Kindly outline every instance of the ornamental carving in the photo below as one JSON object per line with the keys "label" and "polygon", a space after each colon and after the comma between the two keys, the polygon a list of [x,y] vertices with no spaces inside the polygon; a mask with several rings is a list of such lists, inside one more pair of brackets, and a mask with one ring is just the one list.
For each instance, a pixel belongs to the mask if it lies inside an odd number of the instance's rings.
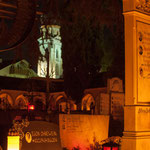
{"label": "ornamental carving", "polygon": [[136,6],[136,10],[137,8],[138,10],[146,13],[150,13],[150,0],[137,0]]}
{"label": "ornamental carving", "polygon": [[20,136],[20,149],[22,146],[22,140],[24,137],[24,135],[23,128],[28,127],[30,123],[27,118],[25,119],[24,119],[20,121],[15,120],[14,119],[12,128],[9,129],[8,135],[11,136]]}

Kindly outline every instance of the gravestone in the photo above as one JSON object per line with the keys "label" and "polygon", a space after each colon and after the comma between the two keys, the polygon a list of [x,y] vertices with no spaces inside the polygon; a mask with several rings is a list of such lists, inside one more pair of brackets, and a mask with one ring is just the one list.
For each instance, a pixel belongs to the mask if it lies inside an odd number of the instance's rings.
{"label": "gravestone", "polygon": [[107,115],[89,115],[71,114],[60,114],[59,117],[59,124],[61,141],[62,147],[66,147],[69,150],[73,150],[73,148],[77,148],[78,146],[81,150],[85,150],[90,149],[90,145],[94,145],[97,142],[104,140],[108,138],[109,119],[109,116]]}
{"label": "gravestone", "polygon": [[61,150],[60,138],[59,133],[59,126],[53,123],[51,123],[43,121],[30,121],[28,125],[27,126],[23,128],[23,135],[21,143],[21,150],[51,150],[49,149],[56,150]]}
{"label": "gravestone", "polygon": [[118,120],[122,121],[124,118],[123,119],[124,115],[124,108],[123,110],[124,104],[124,93],[120,93],[112,92],[111,95],[111,101],[110,108],[111,106],[110,111],[112,116],[114,120]]}
{"label": "gravestone", "polygon": [[107,84],[108,86],[107,85],[108,92],[123,92],[123,81],[120,79],[116,77],[112,78],[107,80]]}
{"label": "gravestone", "polygon": [[110,109],[109,111],[110,101],[110,95],[107,93],[100,93],[100,99],[99,97],[100,101],[100,105],[99,108],[100,106],[99,110],[100,108],[99,114],[104,115],[109,115],[110,111],[109,113]]}
{"label": "gravestone", "polygon": [[149,150],[150,148],[150,93],[149,95],[150,87],[150,0],[123,0],[123,11],[125,23],[125,96],[124,119],[124,132],[122,142],[122,150]]}

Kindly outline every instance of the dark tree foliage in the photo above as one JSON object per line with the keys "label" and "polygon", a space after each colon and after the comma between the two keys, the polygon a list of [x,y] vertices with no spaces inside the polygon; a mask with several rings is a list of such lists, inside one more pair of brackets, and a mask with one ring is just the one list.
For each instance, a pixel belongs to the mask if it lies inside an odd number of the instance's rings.
{"label": "dark tree foliage", "polygon": [[80,102],[81,98],[82,98],[84,89],[90,87],[90,84],[95,75],[100,72],[101,66],[101,59],[103,55],[102,46],[103,45],[102,40],[100,25],[100,24],[96,22],[95,18],[90,16],[90,14],[86,14],[86,10],[82,9],[84,13],[82,15],[77,11],[78,9],[77,5],[82,8],[84,2],[78,3],[77,4],[75,0],[74,3],[69,2],[64,6],[66,6],[63,18],[63,21],[65,21],[61,24],[61,28],[62,44],[63,42],[62,49],[63,66],[64,72],[64,80],[67,94],[69,95],[78,102]]}
{"label": "dark tree foliage", "polygon": [[[41,20],[43,25],[56,24],[61,26],[62,48],[63,70],[66,93],[74,99],[78,103],[82,99],[84,89],[100,85],[100,82],[104,82],[100,79],[99,81],[98,79],[100,75],[100,69],[101,71],[105,65],[107,67],[104,69],[110,77],[115,76],[123,77],[124,71],[124,46],[123,21],[121,0],[97,0],[99,1],[91,0],[46,0],[42,2],[42,7],[44,14]],[[35,37],[36,37],[34,32],[34,36],[29,37],[30,41],[34,41]],[[35,45],[38,44],[35,42],[31,42],[31,47],[35,47],[37,49]]]}
{"label": "dark tree foliage", "polygon": [[29,58],[29,60],[28,60],[32,66],[36,66],[34,65],[38,63],[38,61],[40,54],[38,39],[40,36],[40,34],[38,28],[39,30],[38,26],[39,28],[39,22],[37,21],[35,21],[34,26],[32,30],[32,33],[28,36],[28,40],[26,42],[28,48],[27,51]]}
{"label": "dark tree foliage", "polygon": [[79,103],[83,94],[83,90],[86,88],[93,87],[94,82],[103,82],[99,80],[94,80],[100,76],[100,71],[102,66],[107,66],[105,71],[107,71],[109,76],[116,76],[118,73],[123,72],[124,60],[124,46],[122,41],[124,36],[123,35],[123,27],[122,6],[120,5],[120,1],[106,0],[97,1],[93,0],[88,1],[80,0],[81,1],[75,0],[71,0],[73,1],[65,0],[61,14],[61,24],[62,48],[62,52],[64,75],[64,80],[67,94],[69,95]]}
{"label": "dark tree foliage", "polygon": [[91,79],[93,78],[95,74],[99,73],[101,66],[101,59],[103,55],[102,46],[101,32],[100,27],[99,25],[95,25],[93,20],[90,20],[85,17],[81,16],[78,16],[78,17],[74,23],[70,23],[62,25],[61,28],[62,44],[63,42],[62,49],[63,66],[64,72],[64,80],[67,94],[69,95],[78,102],[80,101],[82,96],[83,92],[84,89],[89,87]]}

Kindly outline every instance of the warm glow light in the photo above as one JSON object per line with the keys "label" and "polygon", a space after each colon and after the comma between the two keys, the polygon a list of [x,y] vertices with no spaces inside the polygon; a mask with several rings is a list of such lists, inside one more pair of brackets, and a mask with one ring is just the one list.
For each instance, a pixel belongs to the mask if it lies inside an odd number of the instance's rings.
{"label": "warm glow light", "polygon": [[104,147],[104,150],[111,150],[111,147]]}
{"label": "warm glow light", "polygon": [[28,105],[28,110],[34,110],[35,109],[34,105]]}
{"label": "warm glow light", "polygon": [[112,150],[118,150],[118,147],[113,147]]}
{"label": "warm glow light", "polygon": [[7,136],[7,150],[19,150],[19,136]]}
{"label": "warm glow light", "polygon": [[118,150],[118,147],[112,147],[113,148],[111,149],[111,147],[107,147],[103,147],[103,150],[113,150]]}

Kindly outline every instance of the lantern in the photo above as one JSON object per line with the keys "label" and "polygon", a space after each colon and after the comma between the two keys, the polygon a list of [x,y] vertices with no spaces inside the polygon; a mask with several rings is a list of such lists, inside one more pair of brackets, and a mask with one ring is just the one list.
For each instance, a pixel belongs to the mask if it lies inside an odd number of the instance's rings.
{"label": "lantern", "polygon": [[103,144],[102,148],[103,146],[103,149],[101,150],[119,150],[119,144],[114,143],[110,142],[110,143]]}
{"label": "lantern", "polygon": [[19,150],[19,145],[20,143],[19,136],[7,136],[7,150]]}
{"label": "lantern", "polygon": [[35,109],[35,106],[30,104],[28,106],[28,112]]}

